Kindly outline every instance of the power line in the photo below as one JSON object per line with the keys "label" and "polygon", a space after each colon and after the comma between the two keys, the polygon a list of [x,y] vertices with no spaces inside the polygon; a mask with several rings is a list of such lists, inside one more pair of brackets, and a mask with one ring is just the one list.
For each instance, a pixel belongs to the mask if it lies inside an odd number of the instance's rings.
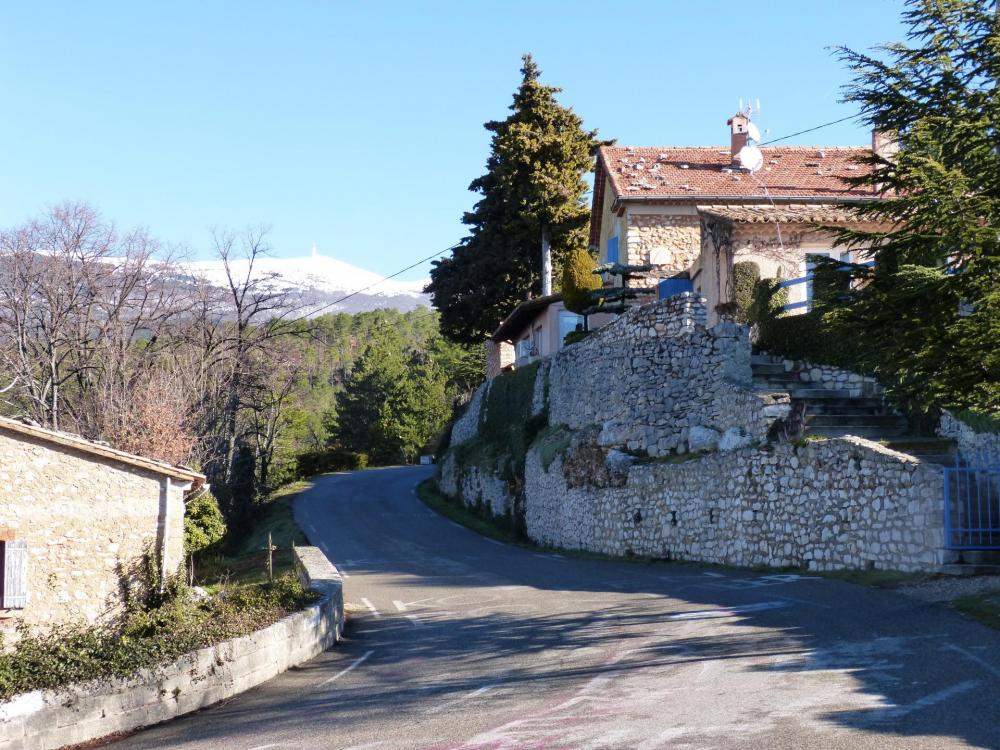
{"label": "power line", "polygon": [[861,117],[861,115],[856,114],[825,123],[820,125],[777,138],[762,142],[760,145],[767,145],[792,138],[803,134],[811,132],[836,124]]}
{"label": "power line", "polygon": [[355,290],[340,298],[308,312],[305,317],[311,317],[324,310],[339,304],[355,296],[371,289],[390,279],[394,278],[427,262],[459,247],[462,243],[458,243],[454,245],[439,251],[389,275],[365,287]]}

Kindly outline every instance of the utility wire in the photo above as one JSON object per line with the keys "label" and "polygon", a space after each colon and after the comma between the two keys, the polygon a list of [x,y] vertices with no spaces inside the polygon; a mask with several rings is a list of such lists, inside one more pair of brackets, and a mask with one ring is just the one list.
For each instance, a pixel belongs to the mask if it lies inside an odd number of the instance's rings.
{"label": "utility wire", "polygon": [[760,145],[767,145],[792,138],[803,134],[811,132],[836,124],[860,117],[862,115],[856,114],[825,123],[820,125],[777,138],[772,139],[760,143]]}
{"label": "utility wire", "polygon": [[371,289],[390,279],[394,278],[427,262],[459,247],[462,243],[458,243],[454,245],[439,251],[389,275],[365,287],[356,290],[335,300],[307,313],[306,317],[311,317],[324,310],[339,304],[355,296]]}

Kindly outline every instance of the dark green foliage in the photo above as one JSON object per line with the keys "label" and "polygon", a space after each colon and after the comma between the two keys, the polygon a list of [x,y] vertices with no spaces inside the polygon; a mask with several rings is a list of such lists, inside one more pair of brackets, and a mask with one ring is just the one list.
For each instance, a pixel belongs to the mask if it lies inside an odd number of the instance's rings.
{"label": "dark green foliage", "polygon": [[513,493],[517,495],[524,479],[524,463],[528,448],[536,437],[547,425],[547,412],[532,416],[534,385],[539,366],[537,362],[493,378],[482,409],[477,437],[455,448],[460,463],[488,467],[512,485]]}
{"label": "dark green foliage", "polygon": [[783,306],[788,304],[789,295],[787,289],[780,286],[781,278],[773,279],[759,279],[754,285],[751,301],[746,313],[746,322],[764,327],[772,321],[776,320],[781,314]]}
{"label": "dark green foliage", "polygon": [[596,264],[593,257],[588,251],[581,248],[577,248],[570,251],[563,266],[561,291],[564,304],[567,310],[581,314],[593,304],[593,292],[601,288],[603,283],[598,275],[593,273]]}
{"label": "dark green foliage", "polygon": [[812,363],[840,367],[864,372],[859,351],[859,343],[857,339],[843,337],[840,332],[825,324],[822,313],[817,311],[805,314],[776,316],[767,318],[759,324],[757,345],[760,349],[795,360],[804,360]]}
{"label": "dark green foliage", "polygon": [[272,584],[230,587],[211,599],[197,601],[185,595],[179,595],[155,609],[131,613],[119,631],[106,631],[95,627],[69,626],[57,629],[45,635],[34,635],[24,629],[14,649],[0,654],[0,700],[32,690],[56,688],[70,683],[103,678],[128,676],[143,668],[154,668],[187,653],[225,640],[243,636],[262,628],[316,600],[316,594],[303,588],[295,576],[290,574],[276,579]]}
{"label": "dark green foliage", "polygon": [[733,264],[733,284],[735,300],[738,306],[737,320],[746,324],[750,322],[749,315],[754,302],[755,288],[760,278],[760,268],[757,263],[750,261],[743,261]]}
{"label": "dark green foliage", "polygon": [[484,124],[493,135],[486,174],[472,182],[469,189],[483,196],[463,220],[471,232],[449,258],[435,262],[428,291],[433,295],[433,304],[441,313],[441,330],[452,340],[478,344],[493,332],[517,303],[540,291],[542,238],[550,238],[554,268],[559,268],[570,249],[586,246],[589,211],[586,199],[588,188],[584,179],[599,145],[595,131],[584,131],[581,120],[571,109],[561,106],[554,97],[560,89],[540,84],[540,71],[529,54],[524,56],[521,85],[515,94],[509,118]]}
{"label": "dark green foliage", "polygon": [[974,409],[966,409],[955,413],[954,416],[977,432],[984,433],[991,433],[1000,434],[1000,413],[990,413]]}
{"label": "dark green foliage", "polygon": [[909,1],[903,18],[909,27],[908,42],[883,46],[881,59],[842,48],[839,52],[856,76],[845,97],[860,107],[869,124],[898,138],[899,153],[865,159],[873,171],[851,181],[884,198],[857,208],[861,218],[893,227],[884,233],[842,229],[839,243],[860,249],[876,262],[875,268],[855,267],[851,273],[856,282],[843,309],[833,314],[830,322],[845,336],[865,339],[866,360],[910,413],[930,412],[937,405],[994,412],[1000,411],[1000,236],[1000,155],[996,123],[1000,121],[1000,98],[997,94],[1000,71],[1000,23],[993,0]]}
{"label": "dark green foliage", "polygon": [[583,340],[593,333],[592,331],[570,331],[564,338],[564,345],[567,346]]}
{"label": "dark green foliage", "polygon": [[318,474],[341,471],[350,471],[364,468],[369,464],[367,455],[346,450],[333,448],[327,448],[319,450],[305,452],[297,455],[297,469],[299,477],[308,478]]}
{"label": "dark green foliage", "polygon": [[210,491],[204,489],[186,504],[184,519],[184,552],[189,555],[200,551],[221,540],[225,534],[226,528],[225,522],[217,501]]}

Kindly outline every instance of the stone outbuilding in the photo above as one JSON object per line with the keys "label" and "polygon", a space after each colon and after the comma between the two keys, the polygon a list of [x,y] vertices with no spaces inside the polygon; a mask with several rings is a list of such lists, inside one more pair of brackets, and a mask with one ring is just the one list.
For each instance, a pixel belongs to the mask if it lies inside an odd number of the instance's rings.
{"label": "stone outbuilding", "polygon": [[204,485],[205,477],[196,471],[117,450],[105,445],[7,418],[0,418],[0,611],[0,632],[8,636],[19,621],[40,629],[67,622],[110,623],[122,614],[128,592],[140,590],[151,566],[161,580],[182,568],[184,503],[186,495]]}

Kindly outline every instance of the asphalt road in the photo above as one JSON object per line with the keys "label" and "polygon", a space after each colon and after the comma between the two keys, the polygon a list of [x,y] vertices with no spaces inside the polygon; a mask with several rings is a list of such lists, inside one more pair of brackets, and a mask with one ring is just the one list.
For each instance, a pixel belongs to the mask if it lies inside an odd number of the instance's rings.
{"label": "asphalt road", "polygon": [[937,605],[824,579],[714,569],[706,567],[578,560],[512,547],[481,537],[427,510],[415,497],[414,485],[430,472],[424,468],[396,468],[326,476],[300,497],[295,510],[301,526],[345,573],[345,591],[352,613],[343,642],[319,657],[227,703],[125,738],[116,747],[280,750],[292,748],[426,749],[703,748],[1000,748],[1000,635]]}

